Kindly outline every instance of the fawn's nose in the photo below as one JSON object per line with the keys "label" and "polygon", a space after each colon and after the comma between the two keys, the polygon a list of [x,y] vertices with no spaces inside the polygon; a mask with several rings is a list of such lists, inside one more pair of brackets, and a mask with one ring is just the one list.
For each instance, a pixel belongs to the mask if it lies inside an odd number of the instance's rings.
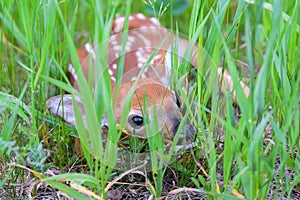
{"label": "fawn's nose", "polygon": [[[181,126],[180,131],[179,129],[180,125],[181,122],[178,119],[175,125],[172,130],[173,135],[175,136],[175,134],[179,131],[179,136],[178,144],[181,145],[190,146],[191,145],[195,138],[196,132],[196,128],[194,126],[189,123],[185,123]],[[189,148],[191,147],[187,147]]]}

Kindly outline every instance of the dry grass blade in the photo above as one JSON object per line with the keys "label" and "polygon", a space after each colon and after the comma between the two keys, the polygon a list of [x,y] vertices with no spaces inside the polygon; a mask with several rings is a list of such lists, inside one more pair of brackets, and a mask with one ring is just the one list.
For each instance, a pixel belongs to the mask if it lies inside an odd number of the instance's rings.
{"label": "dry grass blade", "polygon": [[70,185],[70,187],[78,191],[83,194],[87,195],[88,197],[93,198],[99,200],[103,200],[103,198],[99,196],[90,190],[89,190],[86,188],[78,184],[71,182]]}
{"label": "dry grass blade", "polygon": [[167,194],[169,195],[173,195],[185,192],[186,193],[204,193],[206,192],[199,189],[193,188],[182,187],[184,188],[179,188],[171,191]]}

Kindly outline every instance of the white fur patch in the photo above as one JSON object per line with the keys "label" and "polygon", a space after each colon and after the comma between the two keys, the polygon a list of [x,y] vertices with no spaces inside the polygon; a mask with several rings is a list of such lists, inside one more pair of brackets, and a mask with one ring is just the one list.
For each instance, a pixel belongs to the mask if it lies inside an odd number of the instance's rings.
{"label": "white fur patch", "polygon": [[133,77],[132,76],[131,81],[135,81],[137,78],[138,77]]}
{"label": "white fur patch", "polygon": [[132,43],[135,41],[135,37],[131,36],[129,36],[128,35],[127,40]]}
{"label": "white fur patch", "polygon": [[116,63],[112,65],[112,67],[115,71],[117,68],[117,64]]}
{"label": "white fur patch", "polygon": [[116,82],[116,78],[112,76],[110,77],[113,82]]}
{"label": "white fur patch", "polygon": [[110,41],[111,45],[117,45],[119,43],[115,40],[112,40]]}
{"label": "white fur patch", "polygon": [[110,68],[108,71],[110,76],[114,75],[113,74],[113,72]]}
{"label": "white fur patch", "polygon": [[113,48],[115,52],[117,52],[121,51],[122,48],[121,45],[114,45]]}
{"label": "white fur patch", "polygon": [[154,60],[158,60],[161,59],[162,55],[160,54],[158,54],[153,57]]}
{"label": "white fur patch", "polygon": [[137,66],[138,64],[138,68],[141,68],[139,69],[143,68],[144,64],[142,63],[138,63]]}
{"label": "white fur patch", "polygon": [[128,41],[127,42],[125,47],[125,51],[128,52],[130,51],[132,47],[132,43]]}
{"label": "white fur patch", "polygon": [[77,75],[74,68],[72,64],[69,64],[68,71],[72,76],[75,81],[79,80],[77,79]]}
{"label": "white fur patch", "polygon": [[141,13],[137,13],[139,14],[136,14],[136,17],[141,20],[145,20],[146,18],[146,16]]}
{"label": "white fur patch", "polygon": [[114,32],[117,32],[115,33],[120,32],[121,32],[123,28],[125,19],[124,17],[120,17],[116,19],[115,18],[115,22],[116,26],[114,28]]}
{"label": "white fur patch", "polygon": [[158,19],[152,17],[151,19],[150,17],[151,22],[156,25],[159,26],[160,26],[160,21],[159,23]]}
{"label": "white fur patch", "polygon": [[91,44],[90,43],[86,43],[84,46],[86,51],[91,54],[93,59],[95,59],[96,55],[95,57],[95,53]]}

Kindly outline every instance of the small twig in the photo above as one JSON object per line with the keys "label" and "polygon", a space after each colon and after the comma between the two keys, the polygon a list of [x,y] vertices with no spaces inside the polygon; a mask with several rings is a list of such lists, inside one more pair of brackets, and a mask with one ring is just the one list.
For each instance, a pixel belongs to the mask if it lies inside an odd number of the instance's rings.
{"label": "small twig", "polygon": [[194,160],[198,167],[207,178],[209,178],[209,176],[205,170],[202,166],[196,159],[194,154],[192,150],[191,152],[192,156]]}
{"label": "small twig", "polygon": [[184,188],[179,188],[171,191],[167,194],[169,195],[173,195],[184,192],[186,193],[188,192],[192,193],[190,192],[201,193],[206,193],[206,192],[199,189],[194,188],[190,188],[182,187]]}

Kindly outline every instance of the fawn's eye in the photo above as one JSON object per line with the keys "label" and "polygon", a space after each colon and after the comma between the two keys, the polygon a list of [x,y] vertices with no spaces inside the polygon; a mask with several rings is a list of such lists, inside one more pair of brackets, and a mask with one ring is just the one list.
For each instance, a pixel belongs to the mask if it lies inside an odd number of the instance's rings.
{"label": "fawn's eye", "polygon": [[143,125],[143,118],[141,116],[135,115],[134,116],[130,116],[128,122],[129,120],[129,122],[133,128],[138,129],[142,127]]}

